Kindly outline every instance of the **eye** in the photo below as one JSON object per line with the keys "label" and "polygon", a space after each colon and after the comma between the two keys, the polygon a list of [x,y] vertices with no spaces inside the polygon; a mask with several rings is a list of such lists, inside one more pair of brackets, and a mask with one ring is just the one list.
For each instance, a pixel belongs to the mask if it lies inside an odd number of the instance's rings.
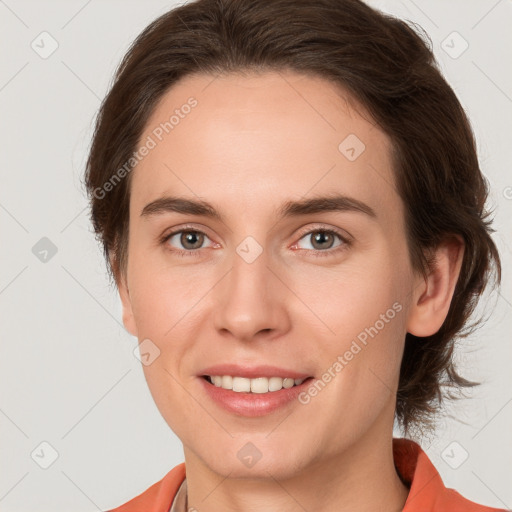
{"label": "eye", "polygon": [[205,239],[208,239],[207,235],[203,232],[196,229],[182,228],[182,229],[174,231],[166,235],[161,239],[161,243],[165,245],[171,245],[171,250],[181,256],[196,255],[203,246]]}
{"label": "eye", "polygon": [[[340,233],[334,230],[330,229],[317,228],[306,233],[300,239],[292,248],[304,249],[309,251],[313,251],[314,256],[327,256],[346,249],[350,245],[350,241]],[[309,241],[309,247],[300,246],[301,240]],[[340,241],[337,246],[335,244],[336,238]]]}
{"label": "eye", "polygon": [[[324,228],[317,228],[304,233],[299,240],[290,248],[305,250],[315,256],[329,256],[344,250],[351,246],[351,241],[336,230]],[[200,254],[200,249],[207,248],[203,246],[208,237],[203,231],[187,227],[186,226],[165,235],[161,238],[160,243],[177,255],[180,256],[196,256]],[[300,245],[302,240],[309,241],[310,247],[304,247]],[[209,247],[219,246],[217,244],[212,243]],[[338,238],[339,243],[334,245]]]}

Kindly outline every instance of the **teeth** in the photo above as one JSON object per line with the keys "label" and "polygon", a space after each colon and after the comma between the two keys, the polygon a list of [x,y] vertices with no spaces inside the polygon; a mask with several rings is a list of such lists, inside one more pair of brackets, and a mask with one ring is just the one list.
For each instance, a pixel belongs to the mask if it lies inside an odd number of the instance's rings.
{"label": "teeth", "polygon": [[268,378],[264,377],[254,378],[252,379],[240,377],[234,377],[227,375],[222,376],[208,376],[208,378],[215,386],[239,392],[265,393],[269,392],[277,391],[283,388],[287,389],[292,387],[295,385],[299,385],[306,379],[298,379],[274,377]]}

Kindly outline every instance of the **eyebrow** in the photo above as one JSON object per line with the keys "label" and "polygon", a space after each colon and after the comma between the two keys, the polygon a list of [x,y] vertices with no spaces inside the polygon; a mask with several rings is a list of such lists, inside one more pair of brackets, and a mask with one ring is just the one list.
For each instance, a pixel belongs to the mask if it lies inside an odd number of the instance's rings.
{"label": "eyebrow", "polygon": [[[365,214],[373,219],[378,218],[373,208],[359,200],[345,195],[336,194],[332,195],[285,202],[277,211],[278,218],[286,218],[325,212],[357,212]],[[203,216],[224,222],[221,214],[208,201],[179,197],[167,196],[155,200],[147,204],[143,209],[141,213],[141,217],[149,217],[163,214],[171,212],[199,216]]]}

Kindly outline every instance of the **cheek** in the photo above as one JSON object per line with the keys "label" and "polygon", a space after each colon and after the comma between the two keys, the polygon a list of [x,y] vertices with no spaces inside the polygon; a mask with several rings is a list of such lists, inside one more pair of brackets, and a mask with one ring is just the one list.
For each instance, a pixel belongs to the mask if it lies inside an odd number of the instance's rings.
{"label": "cheek", "polygon": [[371,403],[371,397],[385,394],[396,387],[401,361],[405,336],[405,311],[400,301],[390,302],[391,300],[375,301],[372,305],[361,303],[361,309],[357,311],[351,303],[351,311],[342,313],[338,318],[336,336],[331,336],[323,346],[322,368],[326,379],[334,373],[338,395],[349,396],[349,402]]}
{"label": "cheek", "polygon": [[328,269],[319,267],[310,271],[296,272],[290,276],[294,290],[303,302],[302,309],[306,305],[310,312],[306,312],[307,317],[316,322],[321,321],[320,327],[325,333],[327,342],[334,347],[341,346],[378,322],[379,331],[383,330],[384,321],[388,332],[388,320],[394,321],[397,312],[393,305],[397,302],[401,303],[403,284],[403,278],[397,270],[398,265],[382,251],[367,252],[362,258],[353,258],[336,268]]}
{"label": "cheek", "polygon": [[305,284],[297,293],[321,316],[324,334],[318,347],[321,352],[321,371],[325,372],[325,380],[331,378],[333,395],[362,415],[372,415],[389,399],[397,384],[405,335],[406,309],[404,302],[404,280],[393,261],[383,253],[374,255],[363,264],[353,264],[342,273],[332,274],[328,280],[325,275],[318,282],[328,283],[327,290],[322,292]]}
{"label": "cheek", "polygon": [[187,323],[194,314],[194,309],[201,297],[205,295],[211,286],[204,271],[200,274],[191,267],[179,267],[162,269],[143,260],[134,258],[132,262],[131,287],[131,301],[133,314],[139,331],[139,335],[149,337],[153,336],[158,339],[162,339],[168,336],[172,336],[172,329],[181,327],[181,323]]}
{"label": "cheek", "polygon": [[[203,409],[199,407],[197,400],[201,397],[191,398],[197,394],[189,389],[185,389],[186,383],[182,382],[177,370],[166,359],[166,354],[162,354],[151,366],[143,366],[144,375],[150,392],[154,402],[161,415],[173,431],[177,434],[180,439],[184,440],[194,432],[198,435],[203,434],[205,425],[212,429],[209,415],[204,413]],[[191,422],[190,418],[197,418],[200,413],[201,421]]]}
{"label": "cheek", "polygon": [[[371,426],[381,414],[392,415],[394,408],[393,403],[397,388],[403,347],[404,329],[403,310],[396,301],[395,308],[383,309],[387,323],[378,317],[370,322],[354,326],[349,317],[346,318],[347,334],[340,335],[336,342],[324,347],[323,364],[324,373],[320,376],[319,381],[326,382],[324,390],[318,392],[318,403],[314,405],[315,411],[329,411],[327,429],[332,432],[333,445],[346,442],[346,436],[356,436]],[[373,318],[374,315],[364,314],[365,318]],[[318,424],[319,429],[325,428]]]}

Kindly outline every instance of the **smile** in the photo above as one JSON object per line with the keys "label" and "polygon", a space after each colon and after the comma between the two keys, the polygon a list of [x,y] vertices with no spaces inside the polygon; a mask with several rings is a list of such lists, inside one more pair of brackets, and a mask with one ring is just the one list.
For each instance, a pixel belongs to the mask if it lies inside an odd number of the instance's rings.
{"label": "smile", "polygon": [[265,393],[278,391],[284,388],[287,389],[301,384],[307,379],[303,378],[299,379],[275,377],[266,378],[268,377],[248,378],[228,375],[218,376],[204,376],[209,382],[218,387],[236,392]]}

